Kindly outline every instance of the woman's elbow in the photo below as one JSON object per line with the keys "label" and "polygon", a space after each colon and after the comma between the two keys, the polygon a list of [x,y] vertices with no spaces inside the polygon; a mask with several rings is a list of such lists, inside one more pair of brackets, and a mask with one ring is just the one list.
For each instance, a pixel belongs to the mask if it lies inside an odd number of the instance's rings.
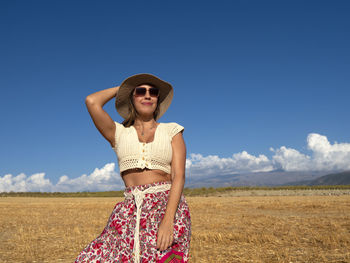
{"label": "woman's elbow", "polygon": [[87,96],[86,96],[85,100],[85,104],[88,105],[90,105],[94,103],[94,102],[93,98],[89,95]]}

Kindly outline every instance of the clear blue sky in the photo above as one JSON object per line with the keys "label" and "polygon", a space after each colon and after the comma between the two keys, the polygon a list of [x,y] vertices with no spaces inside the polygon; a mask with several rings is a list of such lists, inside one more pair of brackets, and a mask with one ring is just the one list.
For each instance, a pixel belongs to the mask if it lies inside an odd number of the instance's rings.
{"label": "clear blue sky", "polygon": [[[211,160],[221,168],[237,153],[236,162],[245,151],[251,160],[263,154],[269,160],[266,167],[279,168],[277,154],[271,147],[287,158],[294,151],[284,152],[282,146],[297,151],[297,155],[316,160],[309,168],[326,160],[327,150],[310,149],[309,134],[319,146],[321,141],[337,150],[334,159],[340,154],[343,162],[339,167],[345,169],[350,161],[350,109],[349,105],[350,91],[350,1],[1,1],[0,8],[1,51],[0,106],[1,129],[0,144],[0,178],[10,174],[12,179],[23,172],[27,178],[35,174],[45,173],[45,178],[55,185],[61,176],[65,175],[71,179],[91,174],[96,168],[100,169],[109,163],[116,163],[115,172],[118,172],[116,155],[95,127],[85,107],[84,100],[88,94],[120,84],[128,76],[138,73],[152,73],[171,83],[174,88],[174,99],[169,109],[159,122],[177,122],[185,127],[184,137],[187,147],[187,157],[194,166],[195,160],[206,160],[198,171],[204,171]],[[118,123],[123,120],[114,109],[114,100],[105,105],[105,109]],[[242,171],[236,166],[225,171],[236,172]]]}

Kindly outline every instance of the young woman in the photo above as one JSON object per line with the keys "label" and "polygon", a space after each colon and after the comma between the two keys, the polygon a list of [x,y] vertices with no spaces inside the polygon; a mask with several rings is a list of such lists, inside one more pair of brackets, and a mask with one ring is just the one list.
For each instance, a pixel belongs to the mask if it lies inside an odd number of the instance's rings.
{"label": "young woman", "polygon": [[[120,86],[99,91],[86,97],[87,108],[96,127],[109,143],[117,155],[121,176],[125,184],[124,200],[116,204],[102,233],[83,249],[74,262],[136,262],[188,262],[191,234],[191,221],[189,208],[186,200],[182,192],[185,181],[186,146],[182,135],[184,127],[175,122],[163,123],[157,123],[158,119],[164,114],[170,105],[173,95],[173,88],[170,84],[150,74],[138,74],[125,79]],[[116,96],[116,110],[125,120],[121,123],[115,122],[103,109],[104,104]]]}

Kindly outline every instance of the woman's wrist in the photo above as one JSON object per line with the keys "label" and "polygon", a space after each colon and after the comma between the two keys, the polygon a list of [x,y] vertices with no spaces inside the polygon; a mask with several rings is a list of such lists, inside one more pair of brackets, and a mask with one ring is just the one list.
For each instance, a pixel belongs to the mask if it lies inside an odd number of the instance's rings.
{"label": "woman's wrist", "polygon": [[175,213],[174,215],[166,214],[165,214],[162,221],[164,221],[164,223],[173,223],[173,222],[175,218]]}

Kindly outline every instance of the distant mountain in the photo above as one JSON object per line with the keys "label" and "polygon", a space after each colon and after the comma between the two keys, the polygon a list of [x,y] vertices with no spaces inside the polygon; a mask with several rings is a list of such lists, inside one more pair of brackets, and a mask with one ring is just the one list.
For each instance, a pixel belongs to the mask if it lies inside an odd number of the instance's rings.
{"label": "distant mountain", "polygon": [[316,179],[327,174],[327,172],[311,172],[307,171],[303,172],[287,172],[280,170],[274,170],[276,171],[265,172],[261,172],[238,174],[233,174],[213,176],[186,176],[186,182],[185,187],[191,188],[206,187],[216,187],[239,186],[270,186],[289,185],[293,185],[297,182],[308,182]]}
{"label": "distant mountain", "polygon": [[344,171],[344,172],[328,174],[317,178],[312,180],[308,180],[292,182],[291,184],[294,185],[342,185],[349,185],[350,183],[350,171]]}

